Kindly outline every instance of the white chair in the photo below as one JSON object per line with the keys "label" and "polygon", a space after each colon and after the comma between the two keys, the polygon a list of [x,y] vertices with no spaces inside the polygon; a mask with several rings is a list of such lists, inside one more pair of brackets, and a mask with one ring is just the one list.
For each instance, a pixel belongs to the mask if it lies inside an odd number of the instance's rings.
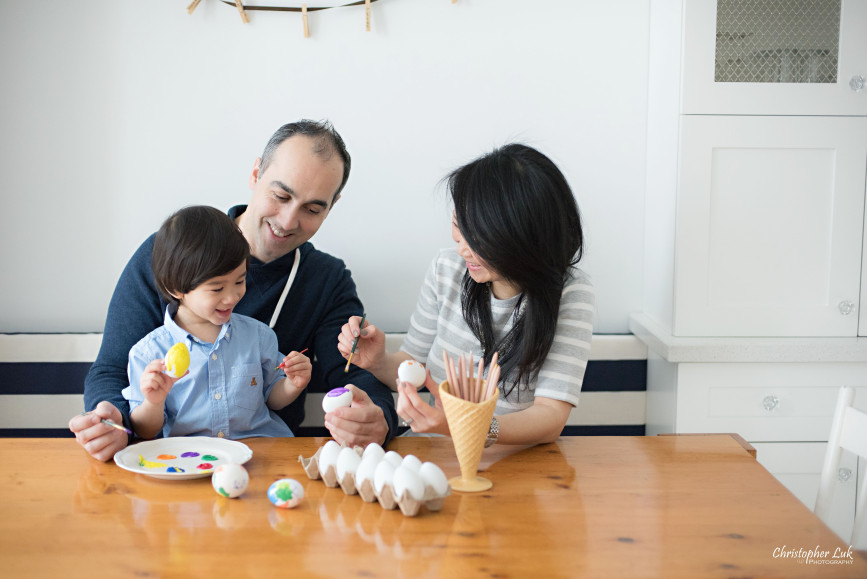
{"label": "white chair", "polygon": [[[853,407],[855,388],[843,386],[840,390],[838,397],[820,480],[820,485],[814,510],[815,514],[828,525],[833,494],[838,478],[838,472],[842,451],[846,450],[857,455],[863,460],[867,460],[867,414]],[[858,486],[854,525],[850,543],[857,549],[867,549],[867,477],[865,475]]]}

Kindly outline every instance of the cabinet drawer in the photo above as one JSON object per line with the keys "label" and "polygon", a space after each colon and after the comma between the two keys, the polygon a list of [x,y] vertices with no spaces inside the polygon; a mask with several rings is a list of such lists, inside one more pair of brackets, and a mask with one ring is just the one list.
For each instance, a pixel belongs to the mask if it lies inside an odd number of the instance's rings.
{"label": "cabinet drawer", "polygon": [[867,410],[867,363],[793,364],[698,364],[679,364],[676,421],[676,432],[736,432],[751,442],[771,442],[782,441],[821,442],[827,440],[839,387],[845,385],[857,387],[856,406]]}

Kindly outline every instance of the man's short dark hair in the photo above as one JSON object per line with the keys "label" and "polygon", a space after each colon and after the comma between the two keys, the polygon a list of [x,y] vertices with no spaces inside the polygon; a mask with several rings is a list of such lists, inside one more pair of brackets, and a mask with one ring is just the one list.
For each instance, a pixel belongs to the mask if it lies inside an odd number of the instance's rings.
{"label": "man's short dark hair", "polygon": [[303,135],[315,140],[314,153],[327,160],[336,152],[343,161],[343,176],[340,185],[333,196],[332,205],[347,183],[351,167],[351,158],[342,138],[328,120],[318,121],[303,119],[296,122],[285,124],[274,133],[268,142],[261,156],[260,174],[266,170],[276,150],[285,140],[297,135]]}

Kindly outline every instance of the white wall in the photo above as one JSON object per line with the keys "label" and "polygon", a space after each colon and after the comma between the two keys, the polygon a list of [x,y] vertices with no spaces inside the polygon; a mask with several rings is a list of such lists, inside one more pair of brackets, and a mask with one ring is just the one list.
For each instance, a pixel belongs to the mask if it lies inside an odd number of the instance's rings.
{"label": "white wall", "polygon": [[[300,14],[250,11],[251,23],[243,25],[236,10],[215,0],[203,0],[192,17],[185,12],[188,1],[46,0],[0,0],[0,96],[0,184],[4,221],[0,231],[0,332],[100,332],[113,286],[130,253],[174,209],[196,202],[224,208],[249,200],[248,174],[271,132],[283,123],[303,117],[331,119],[349,145],[354,167],[344,196],[312,242],[349,263],[371,319],[388,331],[404,331],[425,270],[438,247],[450,245],[448,202],[440,182],[445,173],[495,146],[517,139],[542,149],[560,165],[574,189],[585,220],[587,241],[584,268],[594,278],[598,295],[598,333],[626,333],[628,312],[641,309],[648,16],[648,0],[599,1],[449,0],[382,0],[372,5],[372,32],[364,32],[364,7],[334,9],[310,14],[311,39],[302,38]],[[259,5],[287,5],[276,0]]]}

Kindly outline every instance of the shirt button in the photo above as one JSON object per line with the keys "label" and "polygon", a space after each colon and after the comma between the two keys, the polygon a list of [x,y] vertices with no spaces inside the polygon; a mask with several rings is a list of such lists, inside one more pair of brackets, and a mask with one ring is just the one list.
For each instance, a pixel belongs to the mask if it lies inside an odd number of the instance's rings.
{"label": "shirt button", "polygon": [[222,398],[221,393],[216,393],[215,395],[215,399],[218,400],[220,400]]}
{"label": "shirt button", "polygon": [[217,360],[217,357],[216,353],[213,353],[211,356],[212,360]]}
{"label": "shirt button", "polygon": [[217,433],[217,437],[220,438],[224,438],[225,434],[221,431]]}

